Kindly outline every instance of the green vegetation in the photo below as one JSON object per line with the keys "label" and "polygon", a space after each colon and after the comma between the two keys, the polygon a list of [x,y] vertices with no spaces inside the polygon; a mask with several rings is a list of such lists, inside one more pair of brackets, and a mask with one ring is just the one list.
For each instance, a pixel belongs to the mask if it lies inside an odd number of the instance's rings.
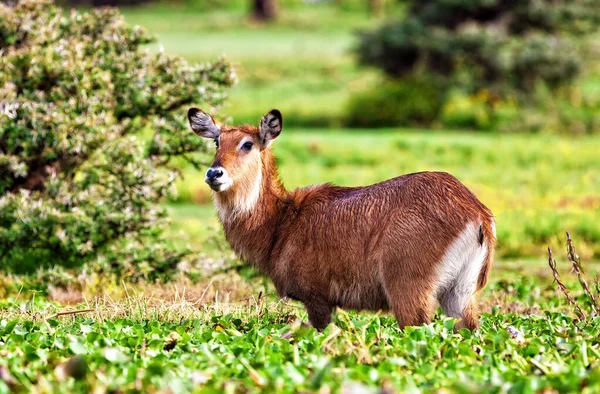
{"label": "green vegetation", "polygon": [[[163,47],[166,52],[181,55],[192,61],[206,61],[224,53],[233,63],[239,78],[239,84],[232,89],[231,97],[221,114],[231,116],[236,123],[251,123],[267,109],[277,106],[286,114],[287,126],[362,127],[355,122],[358,114],[372,125],[409,125],[415,121],[406,122],[406,116],[384,118],[375,113],[361,113],[359,105],[353,105],[363,97],[376,97],[379,101],[387,99],[387,106],[404,115],[413,102],[394,100],[396,89],[384,87],[393,84],[376,69],[366,70],[359,67],[352,49],[357,46],[357,30],[372,29],[384,21],[370,15],[363,5],[340,1],[338,6],[328,2],[306,4],[290,2],[283,7],[280,20],[273,24],[257,26],[249,22],[246,3],[232,4],[225,9],[209,10],[187,5],[153,5],[124,9],[128,22],[148,26],[160,44],[152,45],[153,50]],[[593,62],[596,51],[590,49],[585,56],[591,58],[573,88],[554,93],[540,87],[534,91],[538,105],[526,111],[511,98],[500,101],[487,90],[475,91],[437,89],[444,100],[436,105],[418,106],[420,115],[423,107],[430,111],[424,118],[426,124],[433,116],[438,120],[430,126],[440,128],[515,131],[550,131],[558,133],[579,134],[600,129],[598,69]],[[402,3],[386,2],[385,18],[402,17],[405,13]],[[393,93],[386,98],[383,91],[389,90]],[[427,75],[429,82],[440,82]],[[469,85],[458,81],[458,87]]]}
{"label": "green vegetation", "polygon": [[[538,137],[513,134],[544,123],[555,114],[553,106],[544,114],[530,114],[527,118],[528,126],[512,125],[510,135],[396,130],[292,129],[295,125],[343,125],[347,108],[356,107],[355,113],[379,107],[368,102],[379,100],[381,109],[388,89],[399,95],[419,96],[419,105],[413,103],[392,116],[407,118],[407,111],[423,113],[432,106],[422,95],[406,87],[382,86],[375,96],[358,93],[381,80],[376,73],[359,70],[350,55],[354,30],[379,23],[364,11],[348,11],[325,4],[288,8],[277,23],[259,28],[248,22],[244,7],[226,11],[192,12],[187,7],[163,9],[151,6],[124,10],[127,21],[149,25],[166,51],[181,54],[192,60],[203,60],[224,52],[237,68],[240,83],[232,88],[231,97],[220,115],[234,124],[247,123],[256,124],[263,113],[276,106],[282,111],[286,123],[285,135],[274,145],[285,184],[290,188],[330,181],[345,185],[367,184],[407,172],[438,169],[453,173],[475,190],[498,216],[501,240],[499,250],[501,257],[542,256],[547,244],[556,245],[560,236],[566,229],[577,235],[585,257],[600,256],[598,223],[600,205],[595,186],[600,180],[600,169],[595,156],[600,146],[596,138]],[[200,246],[208,235],[207,225],[218,229],[216,217],[210,213],[211,198],[200,171],[185,166],[183,178],[177,182],[178,203],[195,203],[204,205],[196,210],[193,205],[173,206],[176,228],[190,235],[192,243]],[[493,128],[486,96],[466,98],[459,95],[453,97],[441,111],[445,122],[459,128]],[[584,98],[598,95],[597,81],[591,79],[583,85]],[[402,8],[391,8],[388,15],[401,15]],[[576,133],[582,126],[565,131]],[[585,121],[578,111],[576,118]]]}
{"label": "green vegetation", "polygon": [[[188,133],[181,134],[185,120],[179,114],[182,106],[198,102],[217,107],[223,100],[225,88],[232,83],[230,66],[223,61],[192,67],[184,59],[160,54],[149,55],[138,50],[152,41],[142,28],[127,27],[117,10],[94,10],[88,13],[73,12],[67,16],[49,0],[23,0],[12,6],[0,4],[0,202],[0,265],[15,272],[23,273],[54,266],[80,267],[88,263],[95,269],[114,271],[123,276],[152,277],[170,270],[180,262],[187,252],[174,248],[171,241],[163,236],[167,213],[159,204],[169,194],[178,172],[170,163],[172,158],[204,150],[206,146],[204,142]],[[146,141],[140,137],[144,127],[151,128],[154,135]]]}
{"label": "green vegetation", "polygon": [[432,74],[446,78],[447,83],[473,93],[480,89],[492,90],[499,94],[516,91],[524,95],[532,95],[537,83],[544,83],[554,88],[570,84],[583,68],[584,52],[590,49],[585,39],[598,30],[600,4],[587,0],[576,0],[565,2],[523,0],[511,6],[505,1],[474,0],[466,2],[449,2],[437,0],[411,1],[405,18],[391,22],[372,32],[363,32],[357,52],[362,63],[383,69],[389,75],[400,77],[413,74],[420,69]]}
{"label": "green vegetation", "polygon": [[371,127],[384,127],[392,125],[399,125],[416,126],[424,124],[431,124],[438,116],[440,109],[440,92],[437,86],[430,81],[423,78],[407,78],[397,81],[390,81],[354,95],[349,99],[346,122],[354,127],[366,128]]}
{"label": "green vegetation", "polygon": [[267,26],[256,26],[249,21],[246,8],[242,7],[226,11],[205,12],[186,6],[151,6],[122,9],[128,23],[146,25],[158,39],[158,44],[150,46],[154,51],[162,47],[166,52],[183,56],[192,61],[206,61],[223,54],[233,63],[240,81],[233,89],[221,114],[231,115],[236,123],[254,123],[256,116],[276,106],[286,114],[286,125],[319,126],[333,126],[342,124],[345,114],[345,105],[352,92],[360,91],[376,80],[376,72],[366,72],[359,69],[355,63],[350,50],[354,41],[353,30],[374,24],[378,20],[370,17],[366,10],[350,11],[324,3],[316,3],[309,5],[298,5],[292,8],[283,8],[280,20]]}
{"label": "green vegetation", "polygon": [[[532,276],[521,276],[499,281],[487,287],[480,299],[487,312],[482,315],[481,328],[475,333],[464,330],[453,333],[453,321],[438,314],[434,323],[399,331],[392,316],[379,314],[337,311],[334,321],[321,333],[305,325],[306,314],[300,305],[254,294],[260,282],[254,279],[255,287],[242,290],[235,282],[236,275],[230,271],[228,281],[217,284],[222,290],[228,285],[236,290],[226,292],[225,300],[210,288],[213,282],[191,285],[185,282],[162,287],[104,287],[104,296],[81,304],[77,315],[70,309],[57,310],[57,304],[35,298],[11,298],[1,306],[5,307],[0,326],[3,356],[0,360],[0,392],[19,391],[86,392],[93,388],[104,391],[158,392],[167,388],[173,392],[259,392],[275,390],[279,392],[326,392],[357,388],[428,392],[439,392],[440,388],[462,393],[532,393],[552,389],[561,392],[595,393],[600,387],[600,319],[587,304],[586,295],[570,283],[571,299],[588,315],[584,318],[572,317],[566,299],[558,298],[553,286]],[[243,302],[232,302],[231,293],[237,299],[247,297]],[[272,294],[273,289],[267,286],[264,295]],[[568,267],[559,265],[563,274]],[[60,300],[60,291],[53,295]]]}
{"label": "green vegetation", "polygon": [[[597,120],[591,123],[582,117],[582,107],[595,112],[600,106],[599,97],[586,97],[583,104],[573,102],[573,94],[581,94],[580,89],[574,89],[574,83],[592,63],[591,44],[598,30],[600,6],[596,1],[580,0],[561,2],[541,0],[524,0],[516,2],[480,0],[460,1],[419,0],[410,2],[405,17],[387,22],[377,29],[370,29],[361,33],[359,45],[355,49],[361,63],[381,69],[393,78],[413,78],[417,75],[435,85],[440,93],[438,97],[438,108],[448,103],[446,111],[450,112],[455,100],[470,100],[479,105],[471,112],[483,110],[496,126],[509,123],[512,127],[517,120],[525,126],[522,118],[530,111],[541,113],[551,105],[559,112],[558,121],[551,116],[541,127],[564,131],[574,122],[582,124],[587,132],[597,131]],[[470,124],[446,116],[441,119],[450,127],[490,128],[473,117]],[[392,94],[388,103],[399,111],[412,101]],[[373,126],[381,122],[376,113],[372,113]],[[508,114],[515,105],[521,105],[521,110]],[[390,118],[385,125],[400,125]],[[425,118],[420,124],[430,125]]]}

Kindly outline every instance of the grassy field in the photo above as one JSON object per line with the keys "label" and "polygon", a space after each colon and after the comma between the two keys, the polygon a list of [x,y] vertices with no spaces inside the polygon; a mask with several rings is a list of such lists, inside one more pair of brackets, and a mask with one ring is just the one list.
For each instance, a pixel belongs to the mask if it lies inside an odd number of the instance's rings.
{"label": "grassy field", "polygon": [[[483,311],[480,328],[476,333],[452,331],[453,321],[438,314],[433,323],[398,331],[394,318],[386,314],[336,311],[334,320],[322,334],[306,326],[306,313],[299,303],[279,301],[272,297],[272,289],[258,278],[243,278],[232,271],[201,281],[177,280],[165,285],[101,285],[88,287],[84,294],[54,290],[50,297],[53,301],[25,294],[16,295],[0,303],[3,312],[0,322],[0,392],[157,392],[317,392],[374,393],[378,392],[537,393],[571,392],[594,393],[600,389],[600,317],[578,321],[548,279],[513,274],[499,281],[497,276],[479,298]],[[573,291],[576,300],[588,315],[585,297]],[[564,275],[568,270],[565,258],[558,255],[560,270]],[[78,308],[82,313],[76,315],[68,312]],[[62,307],[65,302],[75,303],[70,307]]]}
{"label": "grassy field", "polygon": [[[358,29],[376,25],[380,20],[369,16],[366,10],[349,12],[324,3],[316,3],[309,6],[283,9],[281,18],[277,23],[266,26],[258,26],[250,22],[246,10],[205,12],[192,9],[170,6],[164,8],[153,6],[122,10],[128,22],[149,27],[150,32],[157,37],[158,42],[151,46],[152,51],[163,48],[166,52],[183,56],[191,61],[209,61],[223,55],[233,63],[240,81],[232,90],[227,104],[221,113],[230,116],[237,122],[253,122],[256,116],[276,106],[287,114],[286,122],[289,126],[294,124],[328,126],[339,124],[348,98],[352,92],[360,90],[376,80],[377,73],[360,69],[356,66],[350,50],[355,41],[354,32]],[[389,15],[397,14],[399,10],[391,9]]]}
{"label": "grassy field", "polygon": [[[348,95],[378,80],[377,72],[357,68],[349,52],[353,30],[379,22],[361,10],[341,10],[323,2],[284,10],[281,21],[265,28],[251,24],[242,8],[211,12],[163,5],[124,10],[128,22],[145,25],[160,39],[155,47],[197,61],[207,61],[225,53],[236,65],[240,81],[220,116],[231,116],[235,123],[256,123],[263,113],[274,106],[282,110],[286,127],[274,146],[283,182],[289,189],[326,181],[344,185],[366,185],[409,172],[439,169],[456,175],[494,211],[498,226],[498,257],[488,285],[478,297],[482,314],[480,331],[453,333],[452,322],[438,311],[433,323],[400,331],[392,315],[337,310],[333,323],[321,334],[306,326],[307,314],[300,303],[278,300],[270,283],[250,269],[242,267],[225,243],[201,172],[182,165],[183,177],[178,183],[179,198],[167,203],[173,222],[171,233],[200,253],[182,269],[195,272],[192,278],[182,273],[166,283],[123,283],[99,274],[84,272],[41,271],[30,277],[0,276],[0,392],[80,392],[243,393],[247,392],[442,393],[600,393],[600,317],[594,316],[566,257],[564,231],[572,233],[592,285],[600,256],[600,138],[591,136],[532,135],[385,129],[379,130],[345,130],[338,127]],[[587,317],[580,321],[554,283],[546,252],[548,245],[554,251],[561,277]],[[331,128],[298,128],[298,124]],[[394,7],[387,15],[402,13]]]}

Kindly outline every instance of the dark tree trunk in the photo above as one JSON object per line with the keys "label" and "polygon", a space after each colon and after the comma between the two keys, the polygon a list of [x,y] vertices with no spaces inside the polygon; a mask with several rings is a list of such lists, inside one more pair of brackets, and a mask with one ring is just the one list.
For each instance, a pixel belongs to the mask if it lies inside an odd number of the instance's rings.
{"label": "dark tree trunk", "polygon": [[369,10],[373,16],[381,16],[383,12],[383,0],[368,0],[368,4]]}
{"label": "dark tree trunk", "polygon": [[255,20],[260,21],[270,21],[276,19],[277,13],[276,0],[252,0],[253,4],[253,10],[252,15]]}

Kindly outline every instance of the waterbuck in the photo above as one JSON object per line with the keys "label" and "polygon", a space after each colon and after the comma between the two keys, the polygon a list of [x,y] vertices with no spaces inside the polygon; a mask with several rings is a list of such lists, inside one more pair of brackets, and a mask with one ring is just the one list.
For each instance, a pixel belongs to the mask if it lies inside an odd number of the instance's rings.
{"label": "waterbuck", "polygon": [[401,176],[365,187],[344,187],[324,184],[288,191],[281,184],[270,145],[282,132],[282,116],[279,110],[272,110],[262,118],[258,127],[245,125],[238,127],[219,125],[211,116],[196,108],[190,108],[187,115],[191,128],[198,135],[215,141],[217,148],[213,165],[206,171],[205,180],[212,190],[214,202],[228,242],[239,257],[270,277],[279,295],[300,301],[305,305],[311,325],[320,331],[329,325],[334,307],[361,310],[392,311],[401,327],[429,322],[437,300],[446,315],[460,319],[454,328],[478,328],[478,313],[473,294],[485,286],[492,263],[496,239],[493,215],[460,180],[445,172],[419,172]]}

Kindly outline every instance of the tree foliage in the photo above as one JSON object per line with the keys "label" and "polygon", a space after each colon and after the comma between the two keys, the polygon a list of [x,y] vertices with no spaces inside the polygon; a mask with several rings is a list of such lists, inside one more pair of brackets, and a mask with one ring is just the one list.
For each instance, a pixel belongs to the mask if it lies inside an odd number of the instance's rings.
{"label": "tree foliage", "polygon": [[596,30],[600,19],[600,2],[593,0],[424,0],[411,2],[405,19],[390,22],[374,30],[361,33],[360,42],[356,50],[361,63],[381,68],[390,76],[401,77],[419,71],[423,71],[444,77],[449,86],[458,86],[470,92],[483,88],[494,90],[498,93],[517,92],[523,97],[531,93],[539,81],[553,89],[569,83],[579,74],[582,68],[584,43],[578,39]]}
{"label": "tree foliage", "polygon": [[0,4],[0,264],[17,272],[45,265],[75,266],[92,261],[105,268],[146,277],[176,265],[187,252],[176,249],[163,234],[167,220],[166,212],[158,203],[172,191],[177,172],[170,165],[172,158],[180,156],[192,161],[191,153],[205,149],[203,142],[185,130],[183,105],[194,103],[217,107],[225,98],[224,89],[233,83],[234,75],[226,61],[191,66],[180,58],[142,51],[140,47],[153,41],[141,27],[128,27],[116,9],[97,9],[83,13],[73,11],[67,16],[50,0],[22,0],[12,5]]}

